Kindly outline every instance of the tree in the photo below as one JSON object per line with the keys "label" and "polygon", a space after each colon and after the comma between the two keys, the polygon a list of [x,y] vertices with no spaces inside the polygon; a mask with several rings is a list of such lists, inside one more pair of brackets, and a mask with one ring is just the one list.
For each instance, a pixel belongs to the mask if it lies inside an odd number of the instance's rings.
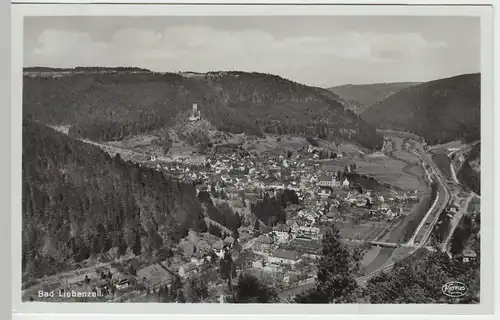
{"label": "tree", "polygon": [[256,219],[254,226],[254,230],[256,231],[260,231],[260,223],[259,219]]}
{"label": "tree", "polygon": [[184,296],[184,291],[181,289],[180,289],[177,294],[177,299],[176,299],[178,303],[186,303],[185,294]]}
{"label": "tree", "polygon": [[137,271],[135,267],[131,265],[130,264],[129,271],[130,275],[135,276],[137,276]]}
{"label": "tree", "polygon": [[138,231],[136,231],[135,236],[135,240],[133,248],[133,253],[138,256],[139,255],[141,254],[142,250],[141,239],[140,235]]}
{"label": "tree", "polygon": [[203,233],[207,232],[208,231],[208,227],[206,223],[205,219],[201,219],[197,222],[196,227],[197,231]]}
{"label": "tree", "polygon": [[278,296],[276,290],[273,288],[269,287],[260,281],[255,276],[247,274],[241,274],[238,278],[238,283],[235,287],[235,293],[236,303],[274,303],[278,302]]}
{"label": "tree", "polygon": [[289,204],[298,204],[299,202],[298,196],[297,195],[295,191],[287,189],[286,189],[282,192],[281,197],[281,203],[282,207],[286,207]]}
{"label": "tree", "polygon": [[370,199],[368,198],[366,202],[366,208],[371,209],[373,205],[372,204]]}
{"label": "tree", "polygon": [[214,224],[210,224],[210,226],[208,228],[208,232],[213,235],[217,237],[222,238],[222,234],[220,228],[218,227]]}
{"label": "tree", "polygon": [[188,301],[191,302],[196,302],[194,303],[200,302],[205,299],[209,296],[208,287],[205,281],[202,280],[197,278],[193,278],[189,280],[189,286],[187,291]]}
{"label": "tree", "polygon": [[361,185],[359,184],[357,184],[356,187],[357,191],[359,194],[363,194],[363,189]]}
{"label": "tree", "polygon": [[[446,253],[438,251],[432,253],[424,249],[420,249],[413,256],[406,259],[395,264],[391,272],[387,273],[382,273],[368,281],[366,288],[363,291],[364,298],[370,303],[478,303],[479,281],[479,267],[475,266],[467,265],[449,258]],[[467,284],[469,291],[467,295],[460,298],[452,297],[448,297],[442,293],[441,288],[444,283],[451,280],[455,281],[459,281]]]}
{"label": "tree", "polygon": [[321,303],[344,302],[351,300],[353,295],[358,288],[353,273],[353,260],[345,246],[340,241],[339,231],[333,226],[327,229],[323,237],[322,244],[322,255],[317,264],[318,271],[316,284],[314,288],[296,296],[295,302],[302,303]]}
{"label": "tree", "polygon": [[454,255],[460,254],[463,251],[464,247],[464,243],[466,239],[466,237],[465,233],[463,229],[459,227],[460,228],[457,228],[451,240],[451,243],[450,252]]}

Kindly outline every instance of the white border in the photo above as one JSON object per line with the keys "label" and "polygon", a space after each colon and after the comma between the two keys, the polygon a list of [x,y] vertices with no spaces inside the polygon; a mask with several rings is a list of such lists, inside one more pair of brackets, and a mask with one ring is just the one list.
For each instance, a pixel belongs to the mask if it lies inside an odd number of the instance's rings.
{"label": "white border", "polygon": [[315,0],[311,1],[297,0],[246,0],[243,4],[241,1],[229,0],[217,0],[219,1],[207,0],[186,1],[178,0],[147,0],[140,2],[133,0],[103,0],[101,1],[95,0],[17,0],[12,0],[11,3],[16,4],[34,4],[32,3],[47,4],[57,3],[64,4],[99,4],[103,3],[108,4],[135,4],[139,5],[150,4],[181,4],[185,3],[202,4],[238,4],[252,5],[273,4],[287,5],[296,4],[315,4],[330,5],[334,4],[343,5],[357,5],[361,4],[372,5],[398,5],[402,4],[417,5],[490,5],[495,1],[489,0],[444,0],[439,1],[433,0],[398,0],[394,1],[386,0],[380,0],[375,3],[371,0],[343,0],[339,1],[331,0]]}
{"label": "white border", "polygon": [[[115,16],[160,15],[335,15],[440,15],[481,16],[482,100],[482,209],[483,215],[482,222],[481,304],[477,305],[295,305],[267,305],[263,309],[260,305],[198,304],[194,306],[187,304],[146,304],[60,303],[21,303],[20,262],[21,237],[20,232],[12,232],[13,270],[12,280],[13,292],[13,313],[75,313],[92,314],[96,313],[143,314],[209,314],[226,313],[287,314],[291,315],[304,314],[423,314],[461,314],[466,315],[489,314],[493,313],[493,282],[488,280],[493,278],[493,267],[492,263],[493,251],[493,182],[490,178],[493,172],[493,116],[492,78],[493,56],[492,29],[493,24],[491,8],[478,6],[457,7],[445,6],[324,6],[287,6],[283,5],[275,6],[252,5],[229,6],[217,5],[203,6],[181,5],[169,6],[111,5],[107,4],[91,5],[24,5],[12,5],[12,72],[11,76],[12,92],[11,118],[12,128],[11,170],[12,230],[21,230],[21,200],[21,129],[22,107],[22,73],[23,41],[22,30],[23,16],[38,15],[54,16],[59,15],[111,15]],[[407,0],[399,3],[418,3]],[[328,1],[314,1],[319,4]],[[477,1],[474,3],[487,3],[484,1]],[[342,1],[347,4],[355,1]],[[462,4],[467,1],[455,1]],[[119,2],[112,0],[106,2]]]}

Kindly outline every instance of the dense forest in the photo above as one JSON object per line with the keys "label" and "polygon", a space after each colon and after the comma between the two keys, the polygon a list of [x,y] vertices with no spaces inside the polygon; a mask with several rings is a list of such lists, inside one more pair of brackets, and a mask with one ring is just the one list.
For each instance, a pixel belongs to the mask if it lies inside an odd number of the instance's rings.
{"label": "dense forest", "polygon": [[309,135],[326,139],[348,139],[370,149],[380,148],[383,139],[376,133],[375,128],[344,107],[344,101],[328,90],[306,86],[269,74],[234,72],[213,72],[194,77],[185,77],[180,74],[140,73],[76,73],[60,77],[24,77],[23,102],[23,111],[26,118],[53,125],[71,125],[70,134],[96,140],[118,140],[130,135],[163,129],[188,118],[189,111],[193,103],[198,103],[203,117],[211,122],[217,129],[227,132],[260,135],[264,133],[293,134]]}
{"label": "dense forest", "polygon": [[278,224],[284,224],[286,221],[287,215],[285,210],[288,205],[293,204],[298,204],[299,202],[297,194],[292,190],[285,189],[283,192],[279,192],[276,196],[270,196],[267,194],[265,194],[263,199],[251,204],[251,212],[261,221],[267,226],[270,227],[276,226]]}
{"label": "dense forest", "polygon": [[[395,264],[392,271],[388,274],[382,273],[369,281],[363,295],[367,302],[372,303],[447,303],[479,303],[480,278],[480,271],[478,265],[465,264],[458,260],[450,259],[445,253],[437,252],[430,253],[425,249],[418,249],[422,251],[415,254],[409,259],[404,260]],[[446,283],[452,281],[458,281],[468,285],[469,293],[463,297],[454,298],[444,295],[441,288]]]}
{"label": "dense forest", "polygon": [[481,101],[480,74],[466,74],[449,78],[423,83],[406,88],[373,105],[362,114],[363,119],[379,128],[411,132],[424,137],[428,144],[437,144],[462,139],[470,142],[480,140],[480,107]]}
{"label": "dense forest", "polygon": [[[481,158],[480,143],[475,144],[469,153],[466,157],[466,159],[464,163],[460,169],[457,175],[458,179],[469,188],[477,194],[480,195],[481,193],[481,181],[480,158]],[[475,163],[475,165],[471,164]]]}
{"label": "dense forest", "polygon": [[99,148],[57,132],[45,126],[25,120],[23,124],[22,213],[22,268],[26,277],[38,277],[57,272],[83,260],[112,252],[117,256],[130,252],[139,255],[143,253],[153,253],[178,241],[187,234],[189,229],[203,228],[201,203],[197,200],[195,188],[190,184],[183,184],[155,170],[122,160],[119,155],[113,158]]}

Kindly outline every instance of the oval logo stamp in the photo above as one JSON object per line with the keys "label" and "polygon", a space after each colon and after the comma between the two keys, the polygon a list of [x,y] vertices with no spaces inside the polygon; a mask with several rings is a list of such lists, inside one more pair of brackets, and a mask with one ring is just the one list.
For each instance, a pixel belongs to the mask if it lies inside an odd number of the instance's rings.
{"label": "oval logo stamp", "polygon": [[458,281],[452,281],[447,283],[442,286],[442,291],[446,296],[453,297],[461,297],[467,294],[468,290],[468,287],[464,284]]}

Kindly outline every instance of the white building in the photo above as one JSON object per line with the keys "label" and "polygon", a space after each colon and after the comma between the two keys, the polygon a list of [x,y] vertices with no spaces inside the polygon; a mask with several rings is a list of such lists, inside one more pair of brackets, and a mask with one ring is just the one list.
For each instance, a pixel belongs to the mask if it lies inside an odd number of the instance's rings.
{"label": "white building", "polygon": [[311,227],[303,226],[299,228],[299,233],[303,234],[304,235],[311,236],[315,236],[319,235],[320,231],[320,229],[316,227]]}
{"label": "white building", "polygon": [[343,188],[348,188],[350,187],[350,183],[347,179],[347,177],[343,182],[342,184]]}
{"label": "white building", "polygon": [[317,184],[317,185],[321,187],[338,188],[340,187],[340,182],[338,181],[337,180],[335,176],[330,176],[332,177],[326,176],[321,176],[319,180]]}
{"label": "white building", "polygon": [[322,188],[318,194],[321,197],[326,198],[324,197],[329,197],[332,193],[331,189],[326,188]]}

